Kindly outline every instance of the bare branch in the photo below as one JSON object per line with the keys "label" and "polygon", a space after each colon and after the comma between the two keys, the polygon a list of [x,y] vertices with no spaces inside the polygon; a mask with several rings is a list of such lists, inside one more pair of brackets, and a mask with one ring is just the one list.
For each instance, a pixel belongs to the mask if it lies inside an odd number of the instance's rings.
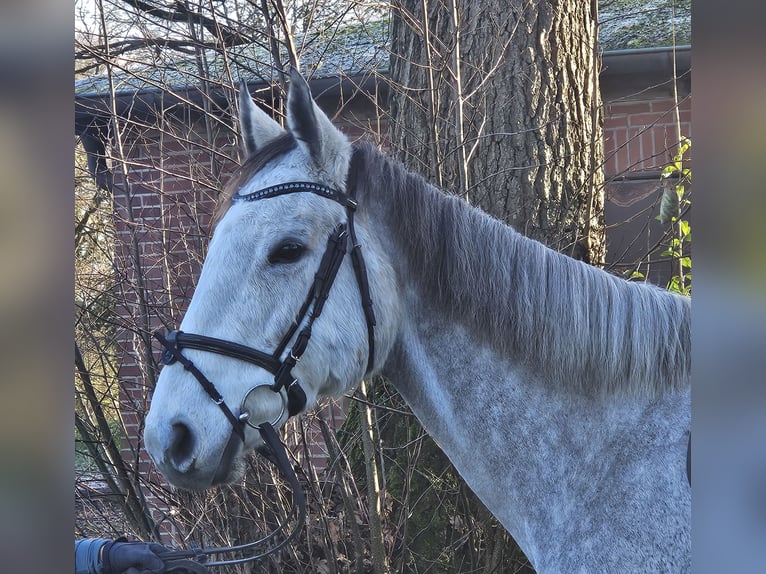
{"label": "bare branch", "polygon": [[191,22],[202,26],[215,36],[220,37],[225,46],[233,46],[251,42],[252,39],[244,35],[242,31],[219,25],[216,21],[200,12],[191,10],[187,2],[177,0],[173,3],[175,10],[164,9],[152,3],[141,0],[119,0],[150,17],[170,22],[186,23]]}

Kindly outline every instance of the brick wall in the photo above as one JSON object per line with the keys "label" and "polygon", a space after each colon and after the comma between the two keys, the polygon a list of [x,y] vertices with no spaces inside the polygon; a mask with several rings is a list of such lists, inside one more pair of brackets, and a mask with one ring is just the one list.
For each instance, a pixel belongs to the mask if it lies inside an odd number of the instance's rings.
{"label": "brick wall", "polygon": [[158,352],[146,334],[158,328],[177,326],[190,299],[200,271],[209,232],[209,225],[223,173],[229,173],[237,150],[227,130],[217,130],[215,137],[215,156],[203,150],[208,147],[205,126],[198,123],[165,123],[161,128],[131,125],[125,129],[123,143],[126,159],[124,163],[113,162],[112,168],[115,175],[114,203],[116,242],[115,272],[117,276],[117,312],[120,319],[116,337],[119,371],[121,412],[126,435],[122,444],[123,455],[136,471],[135,477],[164,535],[174,535],[172,521],[161,520],[168,512],[163,491],[167,486],[148,457],[142,444],[143,422],[157,370]]}
{"label": "brick wall", "polygon": [[[677,134],[675,106],[671,98],[607,103],[605,111],[604,140],[605,154],[605,173],[607,178],[623,175],[628,175],[632,172],[660,169],[669,162],[676,150]],[[691,138],[691,98],[684,98],[679,105],[679,111],[683,135]]]}

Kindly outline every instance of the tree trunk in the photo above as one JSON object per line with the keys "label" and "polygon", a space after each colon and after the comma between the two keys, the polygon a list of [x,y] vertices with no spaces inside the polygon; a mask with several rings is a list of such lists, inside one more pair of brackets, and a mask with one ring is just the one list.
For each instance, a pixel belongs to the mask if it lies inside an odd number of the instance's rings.
{"label": "tree trunk", "polygon": [[[396,0],[393,6],[390,109],[391,115],[390,135],[393,149],[407,165],[447,191],[452,191],[527,235],[576,258],[598,265],[604,262],[602,110],[598,80],[600,65],[597,44],[597,2],[524,0]],[[410,521],[405,527],[400,523],[398,547],[405,549],[395,570],[412,569],[412,561],[444,572],[460,571],[469,566],[486,571],[520,571],[519,553],[509,536],[497,536],[497,526],[475,497],[454,495],[469,489],[447,484],[460,478],[432,441],[412,441],[423,431],[411,416],[385,425],[392,432],[382,438],[393,459],[387,466],[387,483],[395,504],[393,511]],[[434,555],[429,549],[452,544],[448,557]],[[416,458],[419,468],[403,471]],[[420,515],[427,508],[433,509],[426,517]],[[470,545],[458,544],[470,536]],[[412,508],[411,501],[419,501],[418,509]]]}
{"label": "tree trunk", "polygon": [[595,264],[602,264],[605,252],[603,232],[602,113],[598,79],[600,61],[597,48],[596,4],[579,0],[558,1],[486,0],[475,2],[460,0],[397,0],[392,24],[391,97],[391,141],[403,161],[441,187],[459,194],[521,232],[556,249]]}

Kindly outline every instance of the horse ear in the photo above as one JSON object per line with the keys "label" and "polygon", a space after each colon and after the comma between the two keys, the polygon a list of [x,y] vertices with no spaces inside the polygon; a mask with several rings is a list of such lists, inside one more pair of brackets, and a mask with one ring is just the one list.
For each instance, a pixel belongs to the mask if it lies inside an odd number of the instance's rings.
{"label": "horse ear", "polygon": [[292,68],[290,74],[291,82],[287,104],[287,123],[290,130],[300,145],[304,147],[317,165],[331,175],[338,182],[344,182],[351,151],[351,145],[346,136],[339,131],[313,100],[308,84],[302,76],[296,69]]}
{"label": "horse ear", "polygon": [[246,81],[240,81],[239,101],[239,122],[245,151],[248,156],[253,155],[257,149],[285,132],[285,130],[254,102],[249,93]]}

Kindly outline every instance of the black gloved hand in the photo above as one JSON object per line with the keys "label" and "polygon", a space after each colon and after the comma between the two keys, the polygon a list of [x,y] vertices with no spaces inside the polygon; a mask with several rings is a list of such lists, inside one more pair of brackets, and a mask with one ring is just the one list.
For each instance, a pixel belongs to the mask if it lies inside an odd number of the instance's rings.
{"label": "black gloved hand", "polygon": [[157,555],[167,550],[164,546],[155,543],[114,541],[109,543],[104,547],[102,557],[102,570],[104,574],[161,574],[165,568],[165,564]]}

